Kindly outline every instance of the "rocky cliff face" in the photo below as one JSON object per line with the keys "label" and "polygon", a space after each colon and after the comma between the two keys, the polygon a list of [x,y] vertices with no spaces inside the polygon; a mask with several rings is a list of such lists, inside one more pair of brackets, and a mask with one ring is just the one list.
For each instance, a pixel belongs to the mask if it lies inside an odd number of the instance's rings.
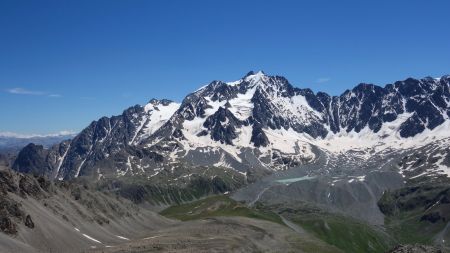
{"label": "rocky cliff face", "polygon": [[178,108],[178,104],[168,100],[152,100],[145,106],[134,106],[127,109],[120,115],[109,118],[105,117],[93,122],[70,141],[66,141],[54,146],[50,149],[44,149],[42,146],[31,144],[24,148],[19,154],[13,166],[14,169],[23,172],[31,172],[45,175],[51,178],[56,179],[74,178],[83,175],[100,175],[91,169],[97,166],[108,166],[110,163],[115,172],[122,173],[115,168],[119,168],[124,171],[131,170],[131,163],[127,159],[131,154],[147,161],[156,163],[162,160],[162,157],[156,153],[149,151],[135,148],[135,144],[141,139],[152,134],[160,125],[164,123],[171,114]]}

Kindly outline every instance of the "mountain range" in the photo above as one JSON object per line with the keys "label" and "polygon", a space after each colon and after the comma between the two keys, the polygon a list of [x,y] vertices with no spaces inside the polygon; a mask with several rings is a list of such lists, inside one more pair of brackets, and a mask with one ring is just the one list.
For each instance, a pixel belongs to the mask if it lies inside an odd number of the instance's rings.
{"label": "mountain range", "polygon": [[[19,152],[11,167],[17,172],[33,174],[58,184],[66,182],[93,183],[98,191],[115,194],[151,209],[159,210],[176,204],[175,209],[166,209],[163,214],[186,218],[200,207],[211,205],[205,212],[209,212],[218,206],[243,205],[251,210],[275,213],[278,221],[298,232],[300,225],[327,243],[347,252],[380,252],[394,242],[433,244],[445,249],[450,248],[450,75],[437,78],[407,79],[382,86],[362,83],[338,96],[295,87],[285,77],[268,75],[261,71],[251,72],[234,82],[214,81],[189,94],[179,103],[165,99],[151,99],[147,104],[132,106],[119,115],[97,119],[71,139],[62,141],[52,146],[29,144]],[[356,234],[365,234],[360,246],[341,243],[345,235],[340,226],[344,226],[354,242]],[[225,199],[202,200],[211,195],[225,195]],[[181,217],[177,208],[184,210]]]}
{"label": "mountain range", "polygon": [[[176,162],[188,163],[194,166],[204,165],[231,168],[252,178],[297,166],[316,160],[315,148],[332,153],[341,153],[352,150],[358,150],[364,153],[379,152],[388,149],[402,150],[430,143],[435,139],[449,138],[450,96],[449,87],[450,77],[415,79],[411,78],[381,87],[363,83],[337,97],[321,92],[315,93],[309,89],[294,88],[284,77],[267,75],[260,71],[256,73],[251,72],[238,81],[232,82],[214,81],[187,96],[181,104],[168,100],[152,100],[144,106],[136,105],[125,110],[121,115],[102,118],[93,122],[70,141],[65,141],[48,149],[30,145],[23,149],[14,165],[15,170],[26,172],[33,171],[60,179],[68,179],[86,175],[96,177],[156,173],[158,168],[164,167]],[[448,174],[447,169],[435,170],[432,174]],[[37,159],[29,161],[30,155]]]}

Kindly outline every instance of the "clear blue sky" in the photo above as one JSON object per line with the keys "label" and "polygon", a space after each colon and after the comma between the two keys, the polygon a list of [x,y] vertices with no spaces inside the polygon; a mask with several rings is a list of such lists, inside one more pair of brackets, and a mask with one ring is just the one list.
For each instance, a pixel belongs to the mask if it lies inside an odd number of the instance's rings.
{"label": "clear blue sky", "polygon": [[135,104],[143,104],[153,97],[181,101],[186,94],[213,80],[237,80],[251,70],[263,70],[269,74],[284,75],[294,86],[307,87],[337,95],[361,82],[384,84],[409,77],[439,76],[450,73],[450,1],[397,0],[381,1],[312,1],[229,1],[117,0],[37,1],[1,0],[0,5],[0,130],[23,133],[46,133],[64,130],[80,130],[97,118],[121,113],[123,109]]}

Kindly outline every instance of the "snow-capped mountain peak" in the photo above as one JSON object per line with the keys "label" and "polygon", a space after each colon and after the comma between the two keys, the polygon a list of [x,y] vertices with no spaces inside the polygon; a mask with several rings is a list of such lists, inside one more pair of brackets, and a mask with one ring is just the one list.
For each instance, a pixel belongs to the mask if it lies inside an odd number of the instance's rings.
{"label": "snow-capped mountain peak", "polygon": [[249,72],[244,78],[245,81],[252,83],[258,83],[263,81],[269,77],[262,71],[259,71],[255,73],[253,72]]}
{"label": "snow-capped mountain peak", "polygon": [[142,118],[142,122],[144,122],[141,128],[137,134],[141,134],[138,139],[141,140],[146,138],[150,136],[157,130],[166,122],[170,119],[170,118],[180,106],[180,104],[166,99],[160,100],[152,99],[148,104],[143,107],[148,116]]}

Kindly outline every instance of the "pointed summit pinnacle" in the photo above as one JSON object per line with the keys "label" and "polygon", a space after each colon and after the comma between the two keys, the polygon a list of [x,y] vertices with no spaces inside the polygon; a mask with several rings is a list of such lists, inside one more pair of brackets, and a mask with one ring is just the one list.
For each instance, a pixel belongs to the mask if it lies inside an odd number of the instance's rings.
{"label": "pointed summit pinnacle", "polygon": [[261,75],[265,75],[264,71],[261,70],[255,73],[254,71],[252,71],[248,72],[244,77],[245,78],[250,77],[248,76]]}

